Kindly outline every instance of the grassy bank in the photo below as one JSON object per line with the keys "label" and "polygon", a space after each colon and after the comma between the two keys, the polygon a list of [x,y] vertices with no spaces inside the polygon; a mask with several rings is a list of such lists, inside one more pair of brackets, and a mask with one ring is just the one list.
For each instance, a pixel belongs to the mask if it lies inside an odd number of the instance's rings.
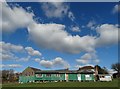
{"label": "grassy bank", "polygon": [[114,80],[111,82],[54,82],[40,83],[29,83],[23,84],[15,83],[17,84],[11,83],[7,84],[3,84],[2,87],[118,87],[118,80],[116,80],[118,79]]}

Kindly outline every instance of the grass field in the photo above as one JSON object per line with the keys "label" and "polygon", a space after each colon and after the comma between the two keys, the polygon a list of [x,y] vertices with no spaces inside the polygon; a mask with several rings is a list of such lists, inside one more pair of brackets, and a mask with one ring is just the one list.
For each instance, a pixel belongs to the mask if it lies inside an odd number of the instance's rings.
{"label": "grass field", "polygon": [[114,80],[111,82],[54,82],[40,83],[32,83],[20,84],[16,83],[16,84],[11,83],[7,84],[3,84],[2,87],[118,87],[118,80],[116,80],[118,79]]}

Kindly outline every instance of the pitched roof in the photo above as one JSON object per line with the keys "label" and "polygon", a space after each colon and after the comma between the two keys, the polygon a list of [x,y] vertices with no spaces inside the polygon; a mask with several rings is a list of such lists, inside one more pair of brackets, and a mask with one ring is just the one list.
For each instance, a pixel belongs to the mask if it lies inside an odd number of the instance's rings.
{"label": "pitched roof", "polygon": [[82,67],[77,70],[71,70],[67,69],[53,70],[41,70],[36,68],[30,67],[28,67],[35,71],[35,73],[94,73],[95,71],[94,72],[94,67],[90,66],[85,66],[83,67]]}
{"label": "pitched roof", "polygon": [[44,74],[49,73],[60,73],[54,70],[40,70],[42,71],[37,71],[34,73],[44,73],[42,74],[46,73]]}
{"label": "pitched roof", "polygon": [[66,69],[62,69],[60,70],[44,70],[34,72],[36,73],[52,73],[50,74],[55,73],[55,74],[58,73],[62,73],[60,74],[65,73],[77,73],[79,71],[75,70],[70,70]]}
{"label": "pitched roof", "polygon": [[90,66],[85,66],[78,69],[79,70],[83,70],[94,69],[94,67]]}
{"label": "pitched roof", "polygon": [[70,70],[68,69],[62,69],[58,70],[54,70],[60,73],[66,73]]}
{"label": "pitched roof", "polygon": [[81,73],[88,74],[86,73],[91,74],[95,72],[94,68],[95,70],[95,68],[91,66],[85,66],[83,67],[82,67],[78,69],[78,73],[79,73],[83,74]]}
{"label": "pitched roof", "polygon": [[59,70],[46,70],[36,71],[36,73],[67,73],[68,71],[68,69],[61,69]]}
{"label": "pitched roof", "polygon": [[41,70],[36,68],[30,67],[28,68],[30,68],[34,71],[36,72],[37,71],[41,71]]}

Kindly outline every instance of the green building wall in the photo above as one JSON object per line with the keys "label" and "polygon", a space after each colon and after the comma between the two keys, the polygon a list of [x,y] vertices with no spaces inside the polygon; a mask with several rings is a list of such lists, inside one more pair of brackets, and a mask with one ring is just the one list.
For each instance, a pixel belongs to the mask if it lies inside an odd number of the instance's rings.
{"label": "green building wall", "polygon": [[[20,76],[19,78],[19,82],[26,83],[30,82],[43,81],[60,81],[65,80],[65,74],[60,74],[60,76],[56,76],[56,74],[51,74],[51,76],[46,76],[46,74],[42,74],[42,76],[40,77],[36,77],[36,75],[34,76]],[[81,74],[81,81],[92,80],[94,80],[94,75],[92,74]],[[78,78],[77,74],[68,74],[68,81],[74,80],[78,80]],[[87,79],[86,80],[86,75],[87,75],[91,76]]]}
{"label": "green building wall", "polygon": [[[94,75],[92,74],[81,74],[81,80],[86,81],[84,80],[94,80]],[[86,75],[89,75],[90,76],[89,79],[86,78]]]}
{"label": "green building wall", "polygon": [[46,76],[46,74],[42,74],[42,77],[36,77],[35,75],[35,80],[45,80],[52,81],[65,80],[65,74],[60,74],[60,76],[56,76],[56,74],[51,74],[51,76]]}
{"label": "green building wall", "polygon": [[42,76],[40,77],[36,77],[36,75],[34,76],[19,76],[19,82],[25,83],[39,81],[58,81],[65,80],[65,74],[60,74],[60,76],[56,76],[56,74],[51,74],[51,76],[46,76],[46,74],[42,74]]}
{"label": "green building wall", "polygon": [[30,82],[34,82],[35,80],[35,76],[19,76],[19,82],[26,83]]}
{"label": "green building wall", "polygon": [[68,80],[78,80],[77,74],[68,74]]}

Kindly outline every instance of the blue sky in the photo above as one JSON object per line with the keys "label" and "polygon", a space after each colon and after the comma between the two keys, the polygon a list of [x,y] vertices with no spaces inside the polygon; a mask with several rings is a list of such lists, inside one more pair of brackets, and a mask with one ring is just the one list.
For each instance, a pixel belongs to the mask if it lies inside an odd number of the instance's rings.
{"label": "blue sky", "polygon": [[87,65],[99,65],[102,67],[106,67],[110,69],[112,63],[116,63],[118,60],[118,14],[119,12],[117,3],[93,3],[69,2],[66,3],[62,2],[57,3],[53,2],[46,3],[40,2],[24,2],[16,3],[10,2],[12,3],[2,3],[2,10],[2,40],[0,43],[0,47],[2,44],[2,52],[1,50],[2,58],[2,63],[1,65],[3,69],[8,69],[12,68],[17,71],[23,71],[26,67],[30,66],[42,69],[60,69],[64,68],[77,69],[80,67]]}

